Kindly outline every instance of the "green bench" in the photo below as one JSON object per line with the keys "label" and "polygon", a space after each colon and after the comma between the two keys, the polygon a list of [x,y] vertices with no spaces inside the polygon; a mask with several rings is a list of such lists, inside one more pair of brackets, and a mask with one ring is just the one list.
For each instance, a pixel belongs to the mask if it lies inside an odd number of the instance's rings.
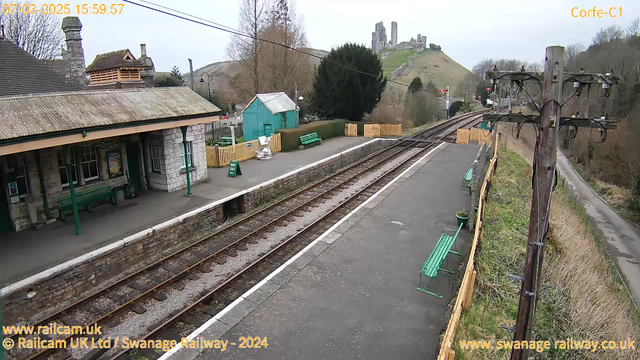
{"label": "green bench", "polygon": [[[436,292],[431,291],[426,288],[430,279],[436,278],[440,271],[453,274],[453,270],[443,269],[441,267],[446,257],[450,253],[460,256],[461,254],[459,251],[451,250],[451,248],[454,244],[462,227],[461,223],[453,237],[444,233],[443,233],[427,260],[423,265],[420,271],[420,281],[417,290],[442,299],[442,295]],[[422,282],[422,275],[426,276],[426,280],[423,287]]]}
{"label": "green bench", "polygon": [[316,143],[320,144],[322,143],[322,139],[321,138],[316,132],[301,136],[300,139],[301,144],[300,148],[304,148],[305,146],[310,145]]}
{"label": "green bench", "polygon": [[233,142],[233,141],[232,137],[220,137],[219,142],[218,140],[218,145],[221,147],[231,146]]}
{"label": "green bench", "polygon": [[473,173],[473,171],[472,167],[468,169],[464,176],[465,185],[467,185],[464,187],[468,188],[468,189],[471,194],[471,184]]}
{"label": "green bench", "polygon": [[[115,204],[116,204],[116,199],[113,191],[111,187],[107,185],[95,187],[87,190],[76,191],[75,196],[78,209],[85,208],[91,211],[91,206],[98,202],[108,200]],[[61,197],[56,200],[56,204],[59,211],[59,215],[62,220],[65,220],[65,215],[70,212],[73,212],[73,208],[70,194],[65,196]]]}

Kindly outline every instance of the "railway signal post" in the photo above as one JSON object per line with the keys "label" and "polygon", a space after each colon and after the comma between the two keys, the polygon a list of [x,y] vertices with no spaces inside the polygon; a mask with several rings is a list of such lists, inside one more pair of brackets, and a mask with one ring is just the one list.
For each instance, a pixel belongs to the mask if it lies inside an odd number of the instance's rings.
{"label": "railway signal post", "polygon": [[[551,196],[557,182],[556,165],[556,158],[558,131],[562,126],[598,128],[605,141],[607,129],[616,128],[616,122],[612,120],[594,119],[588,118],[588,109],[585,117],[561,117],[561,110],[566,101],[581,93],[583,88],[589,88],[594,84],[602,86],[607,97],[611,85],[618,84],[620,79],[610,74],[564,74],[564,47],[552,46],[546,49],[544,74],[525,73],[524,69],[518,72],[500,74],[495,67],[493,71],[488,72],[487,76],[496,82],[500,80],[509,81],[509,85],[515,84],[521,91],[525,82],[533,79],[542,84],[542,100],[539,108],[540,116],[528,116],[512,113],[509,106],[509,112],[485,114],[483,118],[493,124],[497,122],[513,122],[521,126],[525,123],[532,123],[537,129],[537,137],[534,151],[533,188],[527,246],[518,311],[515,328],[514,341],[522,343],[531,341],[539,292],[546,237],[549,226],[549,217],[551,206]],[[513,348],[510,360],[524,360],[529,358],[529,349],[517,349]],[[563,97],[563,84],[571,81],[574,85],[574,93],[565,101]]]}

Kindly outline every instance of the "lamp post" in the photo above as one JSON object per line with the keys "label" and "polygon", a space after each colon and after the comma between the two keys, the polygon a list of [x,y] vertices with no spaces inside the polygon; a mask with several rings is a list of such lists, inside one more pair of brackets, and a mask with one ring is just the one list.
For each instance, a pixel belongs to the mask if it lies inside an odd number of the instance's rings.
{"label": "lamp post", "polygon": [[207,75],[207,86],[208,88],[209,102],[213,103],[212,102],[211,90],[210,83],[210,77],[208,73],[204,72],[201,75],[200,83],[204,83],[204,81],[203,76]]}
{"label": "lamp post", "polygon": [[297,83],[295,83],[295,91],[294,98],[296,109],[296,125],[295,123],[296,129],[299,125],[299,115],[298,100],[302,101],[304,98],[303,96],[299,96],[298,90],[297,87]]}

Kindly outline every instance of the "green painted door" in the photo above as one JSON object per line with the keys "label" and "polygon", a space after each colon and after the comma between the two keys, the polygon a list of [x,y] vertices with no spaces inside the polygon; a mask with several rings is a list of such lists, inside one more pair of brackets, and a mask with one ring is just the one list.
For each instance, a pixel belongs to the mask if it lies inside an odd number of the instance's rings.
{"label": "green painted door", "polygon": [[264,124],[264,136],[270,137],[273,133],[273,128],[272,124]]}
{"label": "green painted door", "polygon": [[142,183],[140,174],[139,149],[139,143],[130,143],[126,145],[128,172],[130,184],[133,187],[136,194],[139,193],[142,188]]}
{"label": "green painted door", "polygon": [[0,170],[0,184],[2,185],[2,189],[0,191],[0,234],[6,233],[12,230],[11,222],[8,203],[6,200],[6,192],[5,190],[7,185],[4,180],[4,176]]}

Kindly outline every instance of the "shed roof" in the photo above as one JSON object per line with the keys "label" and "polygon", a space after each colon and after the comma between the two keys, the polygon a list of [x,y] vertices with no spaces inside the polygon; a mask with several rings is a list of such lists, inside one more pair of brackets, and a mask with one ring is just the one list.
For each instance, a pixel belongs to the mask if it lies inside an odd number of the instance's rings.
{"label": "shed roof", "polygon": [[124,67],[144,68],[143,64],[135,58],[129,49],[125,49],[102,54],[98,54],[91,64],[87,67],[86,72],[92,72],[101,70],[105,70]]}
{"label": "shed roof", "polygon": [[246,106],[248,107],[256,98],[260,100],[270,111],[273,114],[296,110],[296,106],[294,102],[288,97],[286,93],[282,92],[278,92],[272,93],[257,94],[251,102]]}
{"label": "shed roof", "polygon": [[0,141],[38,135],[99,127],[115,126],[164,119],[176,119],[211,115],[220,112],[219,108],[209,102],[187,87],[169,87],[161,88],[133,89],[56,93],[22,96],[0,97]]}
{"label": "shed roof", "polygon": [[0,96],[6,96],[37,93],[81,90],[85,87],[80,84],[72,81],[54,71],[46,64],[17,46],[11,41],[6,38],[0,38]]}

